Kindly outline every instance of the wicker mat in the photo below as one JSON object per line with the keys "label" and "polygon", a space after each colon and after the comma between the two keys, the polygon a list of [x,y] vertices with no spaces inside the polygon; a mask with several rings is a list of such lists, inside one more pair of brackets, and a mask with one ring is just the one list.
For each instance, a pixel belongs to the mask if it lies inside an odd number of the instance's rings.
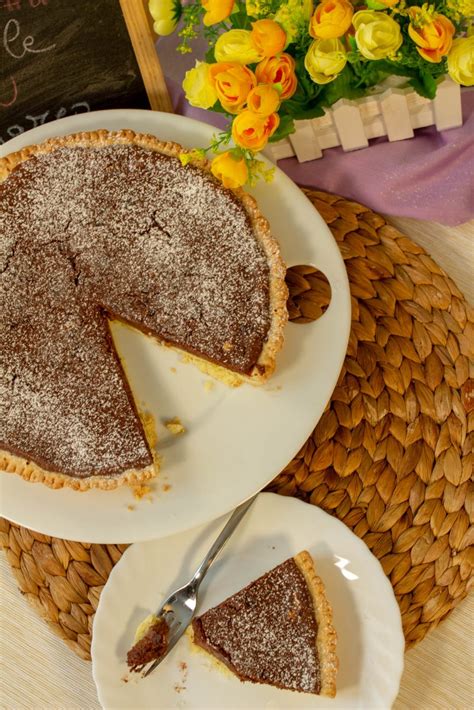
{"label": "wicker mat", "polygon": [[[301,451],[271,485],[270,490],[299,497],[335,515],[360,536],[379,559],[391,581],[400,606],[407,647],[414,645],[464,598],[473,579],[474,506],[469,449],[473,437],[474,421],[473,380],[468,378],[474,344],[474,315],[456,286],[421,248],[365,207],[333,195],[309,190],[305,191],[332,230],[345,260],[352,292],[352,328],[348,352],[340,379],[325,413]],[[2,520],[0,536],[19,587],[56,633],[83,658],[89,658],[92,621],[103,585],[126,546],[80,544],[37,534]],[[291,288],[290,309],[292,320],[307,320],[319,315],[327,297],[326,285],[312,269],[294,269],[288,279]]]}

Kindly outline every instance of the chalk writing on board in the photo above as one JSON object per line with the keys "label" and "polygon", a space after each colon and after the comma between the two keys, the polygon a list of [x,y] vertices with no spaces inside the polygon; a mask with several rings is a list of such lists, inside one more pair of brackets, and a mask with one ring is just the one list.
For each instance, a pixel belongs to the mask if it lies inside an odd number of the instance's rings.
{"label": "chalk writing on board", "polygon": [[14,59],[22,59],[28,53],[37,54],[50,51],[55,48],[55,44],[45,47],[39,48],[35,47],[35,38],[31,35],[26,35],[22,36],[20,22],[12,17],[5,24],[3,32],[3,45],[6,52]]}
{"label": "chalk writing on board", "polygon": [[[11,17],[5,24],[2,33],[2,44],[1,48],[4,53],[14,60],[20,60],[24,58],[26,54],[40,54],[54,50],[56,45],[53,43],[43,47],[37,46],[33,35],[26,33],[22,33],[20,21]],[[8,108],[14,105],[18,97],[19,91],[17,82],[15,76],[9,76],[7,79],[7,95],[6,100],[3,100],[3,88],[0,94],[0,107],[4,108]],[[16,124],[10,127],[6,131],[8,138],[14,137],[25,130],[23,126]],[[10,11],[21,8],[21,3],[8,0],[2,7]],[[37,121],[37,117],[27,116],[24,119],[33,121],[33,127],[40,125]],[[29,0],[30,6],[35,8],[39,4],[33,0]],[[47,0],[41,0],[43,5],[47,5]],[[0,135],[0,144],[5,141]]]}
{"label": "chalk writing on board", "polygon": [[122,12],[119,0],[0,0],[0,145],[32,128],[68,115],[101,109],[149,108],[149,102]]}
{"label": "chalk writing on board", "polygon": [[18,95],[18,91],[15,78],[11,75],[9,78],[11,92],[11,96],[9,100],[5,101],[0,101],[0,106],[7,108],[13,105],[16,100]]}
{"label": "chalk writing on board", "polygon": [[38,115],[26,115],[21,124],[15,124],[6,128],[6,138],[0,137],[0,145],[28,130],[44,124],[47,121],[62,118],[68,115],[88,112],[91,110],[89,104],[84,101],[74,102],[70,107],[61,107],[52,114],[50,110]]}
{"label": "chalk writing on board", "polygon": [[0,8],[11,12],[16,10],[18,11],[22,9],[22,4],[34,9],[35,8],[41,6],[46,6],[49,0],[0,0]]}

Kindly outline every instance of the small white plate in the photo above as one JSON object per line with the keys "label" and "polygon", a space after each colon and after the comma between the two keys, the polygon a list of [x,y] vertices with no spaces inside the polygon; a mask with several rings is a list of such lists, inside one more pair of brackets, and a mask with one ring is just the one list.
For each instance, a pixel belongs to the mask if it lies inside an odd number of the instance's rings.
{"label": "small white plate", "polygon": [[94,624],[92,650],[93,674],[101,704],[105,709],[210,708],[344,708],[377,709],[390,708],[397,694],[403,667],[404,640],[399,609],[390,584],[377,560],[362,541],[342,523],[314,506],[273,494],[261,494],[209,572],[201,590],[198,614],[219,603],[274,566],[305,548],[311,553],[334,610],[334,623],[338,636],[337,654],[340,662],[335,700],[238,681],[230,672],[220,670],[206,653],[195,648],[186,634],[157,670],[147,679],[127,673],[126,652],[133,642],[134,631],[144,616],[157,609],[170,592],[187,581],[208,550],[223,524],[223,520],[167,539],[132,545],[114,568],[102,593]]}
{"label": "small white plate", "polygon": [[[152,413],[158,425],[159,449],[165,461],[151,498],[135,501],[130,490],[76,492],[68,489],[52,490],[43,485],[29,483],[14,475],[0,475],[0,515],[29,528],[58,537],[89,542],[125,543],[170,535],[215,519],[264,487],[291,459],[307,438],[321,415],[337,381],[346,351],[350,326],[350,296],[346,271],[337,245],[325,223],[297,186],[277,168],[272,184],[261,181],[253,191],[279,242],[286,265],[313,264],[326,274],[332,289],[331,303],[325,314],[314,323],[305,326],[290,324],[286,327],[284,347],[278,358],[276,374],[265,387],[258,388],[246,385],[233,390],[218,382],[209,392],[205,388],[205,376],[192,365],[183,365],[177,352],[159,346],[154,340],[124,326],[113,327],[117,345],[124,360],[133,392],[141,408]],[[127,128],[148,133],[192,147],[208,145],[215,130],[208,125],[179,116],[140,110],[112,110],[68,117],[33,129],[0,147],[0,156],[57,135],[105,128],[113,130]],[[174,438],[163,426],[163,420],[179,417],[186,428],[186,434]]]}

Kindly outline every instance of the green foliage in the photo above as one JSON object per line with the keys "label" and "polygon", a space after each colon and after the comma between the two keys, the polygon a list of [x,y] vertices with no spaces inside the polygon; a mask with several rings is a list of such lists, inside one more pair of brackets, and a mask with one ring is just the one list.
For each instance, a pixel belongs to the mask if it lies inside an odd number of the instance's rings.
{"label": "green foliage", "polygon": [[200,2],[195,2],[182,7],[181,17],[183,25],[182,29],[177,33],[181,40],[177,48],[178,52],[183,54],[190,53],[192,49],[189,43],[198,37],[199,33],[198,31],[200,26],[204,10]]}
{"label": "green foliage", "polygon": [[211,110],[214,112],[222,114],[226,116],[230,119],[234,118],[233,117],[228,111],[223,108],[219,101],[215,101],[217,102],[212,106]]}
{"label": "green foliage", "polygon": [[295,93],[290,99],[283,102],[280,111],[280,115],[287,115],[297,120],[309,119],[321,116],[325,113],[319,101],[319,95],[321,91],[321,87],[313,82],[306,71],[304,64],[304,57],[299,57],[296,61],[296,72],[298,83],[297,89]]}
{"label": "green foliage", "polygon": [[270,139],[270,142],[276,142],[282,139],[295,132],[294,118],[288,115],[284,115],[280,117],[280,122],[278,128]]}
{"label": "green foliage", "polygon": [[428,99],[432,99],[436,96],[437,82],[433,75],[429,72],[420,71],[418,75],[411,78],[409,83],[415,90],[420,95]]}
{"label": "green foliage", "polygon": [[215,62],[214,46],[213,45],[208,48],[208,49],[205,54],[204,58],[207,63],[211,63]]}
{"label": "green foliage", "polygon": [[233,29],[251,29],[251,18],[246,14],[245,7],[245,2],[243,5],[239,4],[237,12],[233,12],[229,19],[231,23]]}
{"label": "green foliage", "polygon": [[353,69],[349,63],[335,80],[323,86],[321,101],[322,105],[329,108],[341,98],[354,99],[362,97],[366,92],[363,88],[358,86],[355,77]]}
{"label": "green foliage", "polygon": [[275,167],[268,167],[266,163],[260,160],[255,158],[254,154],[250,151],[241,151],[245,160],[248,169],[249,179],[248,181],[250,186],[254,186],[261,179],[268,183],[273,181],[275,171]]}
{"label": "green foliage", "polygon": [[231,139],[231,127],[229,126],[227,130],[221,132],[213,135],[210,145],[208,149],[215,153],[219,152],[222,146],[227,146]]}

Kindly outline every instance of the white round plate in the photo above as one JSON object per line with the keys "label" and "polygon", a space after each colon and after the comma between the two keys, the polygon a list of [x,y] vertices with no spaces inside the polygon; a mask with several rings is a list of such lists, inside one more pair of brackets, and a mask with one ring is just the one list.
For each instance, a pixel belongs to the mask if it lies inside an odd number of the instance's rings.
{"label": "white round plate", "polygon": [[[281,246],[286,265],[313,264],[326,274],[332,288],[332,300],[326,313],[317,321],[306,326],[289,324],[286,330],[284,347],[278,358],[276,375],[262,388],[245,385],[233,390],[217,381],[210,391],[205,386],[206,377],[194,366],[182,364],[179,354],[160,346],[152,339],[124,326],[114,327],[114,335],[136,398],[141,408],[152,413],[158,425],[159,449],[163,457],[162,472],[154,484],[152,495],[136,502],[127,487],[114,491],[92,491],[81,493],[66,489],[52,490],[43,485],[29,483],[12,474],[0,475],[0,514],[17,523],[49,535],[81,541],[123,543],[167,536],[209,521],[228,511],[262,488],[284,467],[305,441],[321,415],[335,385],[345,356],[350,328],[350,296],[346,272],[338,247],[324,221],[294,183],[278,169],[271,185],[261,182],[252,191]],[[208,125],[180,116],[141,110],[112,110],[68,117],[31,130],[1,146],[0,156],[54,136],[87,130],[128,128],[157,135],[162,139],[175,140],[188,147],[205,147],[216,130]],[[163,420],[179,416],[187,431],[184,435],[172,437],[163,426]]]}
{"label": "white round plate", "polygon": [[94,622],[92,650],[93,674],[101,704],[105,709],[210,708],[352,708],[390,708],[397,694],[403,667],[404,640],[399,609],[390,584],[377,560],[362,541],[343,524],[314,506],[273,494],[261,494],[209,572],[201,590],[198,614],[216,605],[279,563],[305,549],[312,555],[334,611],[334,624],[338,637],[337,654],[340,662],[336,699],[330,699],[241,682],[230,672],[221,670],[209,655],[193,646],[188,633],[183,637],[157,670],[146,679],[127,673],[126,654],[132,644],[136,627],[147,614],[157,609],[170,592],[188,580],[221,529],[223,520],[166,539],[137,544],[128,549],[113,570],[101,595]]}

